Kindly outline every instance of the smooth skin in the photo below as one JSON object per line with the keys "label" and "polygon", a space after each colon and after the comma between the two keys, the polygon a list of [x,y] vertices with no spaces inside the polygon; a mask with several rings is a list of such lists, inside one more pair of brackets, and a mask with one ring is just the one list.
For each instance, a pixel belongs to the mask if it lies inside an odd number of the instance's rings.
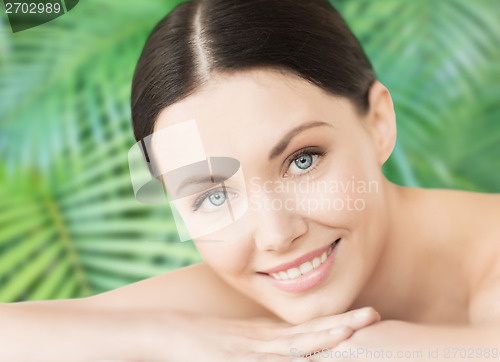
{"label": "smooth skin", "polygon": [[[263,194],[262,182],[318,182],[322,180],[344,184],[351,180],[375,181],[378,186],[376,192],[339,191],[322,197],[364,199],[363,210],[273,210],[251,206],[243,218],[216,234],[226,242],[213,243],[194,240],[203,258],[203,262],[105,293],[76,301],[66,301],[66,305],[92,313],[133,315],[128,328],[138,327],[142,333],[137,344],[137,355],[121,355],[123,359],[182,361],[198,357],[202,360],[291,360],[295,352],[321,350],[345,352],[343,360],[363,360],[363,356],[354,357],[346,352],[359,347],[385,351],[418,350],[424,352],[420,360],[444,361],[446,347],[500,348],[500,226],[500,195],[402,187],[387,181],[380,169],[392,152],[396,139],[395,115],[390,94],[381,83],[375,82],[369,92],[370,110],[361,116],[347,99],[333,96],[293,75],[266,69],[261,69],[214,76],[196,93],[165,109],[158,117],[156,130],[190,119],[196,119],[207,155],[232,157],[240,161],[245,177],[249,198],[256,195],[259,201],[264,196],[283,200],[291,195],[277,192]],[[292,260],[333,242],[339,237],[341,241],[333,266],[320,284],[300,293],[285,292],[268,283],[258,272]],[[312,157],[314,164],[309,171],[294,167],[293,153],[305,147],[317,147],[324,155]],[[326,123],[295,133],[276,158],[269,159],[269,154],[289,131],[313,121]],[[370,305],[364,317],[355,317],[352,311]],[[428,357],[428,349],[440,348],[438,357]],[[474,360],[492,361],[483,354]],[[312,192],[303,197],[320,197]],[[178,139],[180,151],[186,146]]]}

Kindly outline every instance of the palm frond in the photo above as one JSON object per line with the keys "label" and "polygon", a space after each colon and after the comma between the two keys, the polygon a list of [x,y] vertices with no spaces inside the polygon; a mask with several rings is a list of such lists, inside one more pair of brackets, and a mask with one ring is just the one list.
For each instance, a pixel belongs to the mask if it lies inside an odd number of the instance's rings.
{"label": "palm frond", "polygon": [[[139,2],[132,0],[110,1],[86,0],[66,15],[36,28],[14,34],[10,32],[4,14],[0,15],[0,302],[81,297],[102,292],[202,260],[192,243],[179,243],[168,205],[149,206],[136,202],[130,184],[127,153],[134,142],[131,129],[129,103],[132,74],[144,41],[156,22],[181,1],[154,0]],[[398,0],[332,0],[368,52],[379,78],[393,94],[398,121],[398,141],[394,152],[384,169],[387,176],[396,183],[413,186],[457,188],[488,192],[499,192],[500,146],[500,66],[500,2],[471,2],[467,0],[402,2]]]}

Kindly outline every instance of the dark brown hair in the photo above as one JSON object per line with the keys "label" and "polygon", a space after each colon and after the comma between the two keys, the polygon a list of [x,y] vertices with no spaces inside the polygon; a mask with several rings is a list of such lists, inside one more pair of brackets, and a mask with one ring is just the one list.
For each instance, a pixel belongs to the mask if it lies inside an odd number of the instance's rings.
{"label": "dark brown hair", "polygon": [[158,114],[166,107],[192,94],[215,73],[224,73],[255,68],[274,68],[292,73],[335,95],[343,96],[352,101],[362,114],[368,110],[368,91],[375,78],[373,69],[358,41],[339,14],[327,0],[201,0],[182,3],[158,23],[148,38],[136,67],[132,85],[131,105],[134,133],[137,141],[152,133]]}

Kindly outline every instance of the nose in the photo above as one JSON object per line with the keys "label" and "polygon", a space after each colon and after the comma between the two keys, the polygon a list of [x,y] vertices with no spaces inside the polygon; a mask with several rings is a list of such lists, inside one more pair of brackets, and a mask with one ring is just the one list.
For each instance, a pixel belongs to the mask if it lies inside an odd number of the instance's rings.
{"label": "nose", "polygon": [[[253,236],[258,249],[264,251],[274,251],[281,252],[286,251],[297,238],[307,233],[308,229],[308,225],[305,219],[295,210],[291,210],[284,207],[279,202],[265,202],[260,204],[256,210],[253,210],[254,220],[254,229]],[[271,201],[266,195],[267,201]],[[274,199],[274,201],[278,201],[281,199]]]}

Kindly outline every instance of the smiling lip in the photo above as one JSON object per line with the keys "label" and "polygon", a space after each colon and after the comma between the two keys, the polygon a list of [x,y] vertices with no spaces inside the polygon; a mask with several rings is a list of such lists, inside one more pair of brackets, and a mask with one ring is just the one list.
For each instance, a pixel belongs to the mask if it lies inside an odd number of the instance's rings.
{"label": "smiling lip", "polygon": [[290,262],[282,264],[273,268],[265,270],[259,271],[259,273],[267,273],[265,274],[277,273],[281,271],[285,271],[291,268],[298,267],[302,264],[315,258],[320,256],[324,252],[328,250],[332,244],[330,244],[324,247],[308,253]]}
{"label": "smiling lip", "polygon": [[[293,279],[289,279],[279,280],[270,275],[259,272],[257,274],[258,276],[263,278],[279,289],[291,293],[301,293],[318,285],[327,277],[334,262],[342,240],[340,238],[336,240],[335,246],[330,254],[317,268],[298,277]],[[308,260],[307,258],[311,258],[317,257],[317,252],[325,252],[330,246],[326,248],[322,248],[293,261],[292,263],[282,264],[281,266],[268,270],[276,270],[285,267],[297,267],[297,263],[304,262]],[[306,260],[303,261],[305,256]]]}

